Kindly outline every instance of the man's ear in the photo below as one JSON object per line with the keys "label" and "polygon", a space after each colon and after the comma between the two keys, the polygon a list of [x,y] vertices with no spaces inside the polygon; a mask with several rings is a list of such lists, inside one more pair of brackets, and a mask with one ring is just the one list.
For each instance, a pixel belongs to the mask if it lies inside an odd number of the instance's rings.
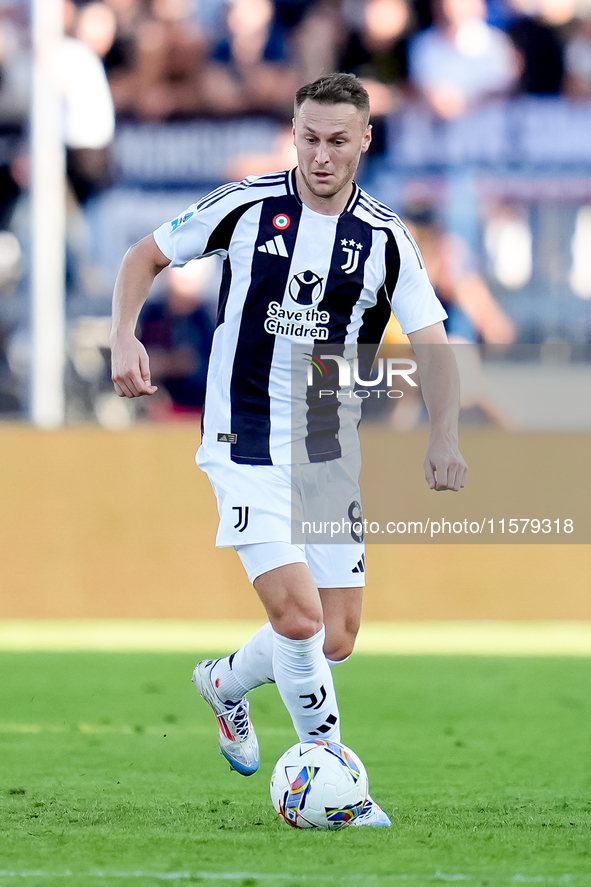
{"label": "man's ear", "polygon": [[372,140],[372,125],[368,124],[363,138],[362,147],[362,153],[364,153],[368,150]]}

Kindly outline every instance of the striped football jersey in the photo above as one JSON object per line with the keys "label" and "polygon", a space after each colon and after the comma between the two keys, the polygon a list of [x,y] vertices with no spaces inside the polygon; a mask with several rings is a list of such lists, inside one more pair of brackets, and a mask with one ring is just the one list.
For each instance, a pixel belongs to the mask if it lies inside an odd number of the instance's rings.
{"label": "striped football jersey", "polygon": [[350,397],[348,404],[336,398],[318,414],[303,388],[300,397],[308,418],[295,420],[292,374],[294,355],[321,355],[326,347],[380,344],[392,310],[406,334],[443,320],[446,315],[429,282],[420,251],[405,226],[393,212],[355,185],[346,209],[338,216],[318,214],[299,200],[294,169],[246,179],[220,187],[154,232],[155,242],[173,266],[181,266],[192,259],[216,253],[224,258],[216,327],[210,359],[204,415],[203,447],[218,456],[221,447],[231,461],[255,466],[336,459],[358,448],[357,428],[360,404]]}

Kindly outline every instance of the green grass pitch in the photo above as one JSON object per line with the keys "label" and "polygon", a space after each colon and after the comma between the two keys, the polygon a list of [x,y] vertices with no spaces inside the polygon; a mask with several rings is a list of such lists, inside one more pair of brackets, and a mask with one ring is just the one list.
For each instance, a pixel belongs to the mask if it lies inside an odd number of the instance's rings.
{"label": "green grass pitch", "polygon": [[185,654],[1,653],[0,662],[0,885],[154,885],[165,882],[295,887],[299,885],[430,885],[450,880],[483,887],[514,884],[588,884],[591,880],[591,659],[561,658],[391,657],[355,656],[335,672],[344,727],[343,740],[365,760],[372,793],[394,820],[392,829],[346,829],[338,832],[296,831],[281,822],[269,803],[268,782],[274,762],[296,737],[274,686],[261,688],[252,694],[252,712],[262,746],[261,772],[246,780],[231,771],[218,752],[215,718],[189,682],[196,658]]}

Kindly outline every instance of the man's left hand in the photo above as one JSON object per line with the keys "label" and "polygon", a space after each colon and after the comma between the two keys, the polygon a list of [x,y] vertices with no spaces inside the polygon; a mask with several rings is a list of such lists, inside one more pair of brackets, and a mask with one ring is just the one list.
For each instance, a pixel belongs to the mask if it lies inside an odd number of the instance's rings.
{"label": "man's left hand", "polygon": [[428,448],[424,463],[425,477],[430,489],[438,491],[450,490],[458,491],[465,486],[468,471],[468,467],[456,444],[442,441],[431,441]]}

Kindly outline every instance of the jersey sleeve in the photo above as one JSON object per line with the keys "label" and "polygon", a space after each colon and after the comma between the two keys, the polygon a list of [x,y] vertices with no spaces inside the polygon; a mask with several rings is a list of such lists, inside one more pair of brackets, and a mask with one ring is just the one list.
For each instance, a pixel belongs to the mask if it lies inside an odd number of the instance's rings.
{"label": "jersey sleeve", "polygon": [[238,183],[233,183],[221,187],[207,195],[197,203],[191,205],[176,218],[163,224],[153,232],[155,242],[166,257],[170,259],[170,267],[183,266],[189,261],[206,255],[217,254],[226,257],[230,237],[224,237],[224,220],[246,208],[249,204],[247,188],[248,180]]}
{"label": "jersey sleeve", "polygon": [[[386,274],[386,286],[393,312],[400,324],[405,335],[447,319],[447,315],[436,294],[429,280],[422,255],[410,232],[402,223],[398,222],[395,228],[394,243],[388,245],[386,252],[387,269]],[[395,282],[388,285],[394,278]]]}

